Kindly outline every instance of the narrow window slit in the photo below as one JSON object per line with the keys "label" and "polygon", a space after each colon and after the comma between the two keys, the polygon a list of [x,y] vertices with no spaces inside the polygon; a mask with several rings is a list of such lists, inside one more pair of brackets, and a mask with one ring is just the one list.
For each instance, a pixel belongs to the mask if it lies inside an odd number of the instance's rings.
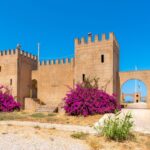
{"label": "narrow window slit", "polygon": [[101,55],[101,63],[104,63],[104,55]]}

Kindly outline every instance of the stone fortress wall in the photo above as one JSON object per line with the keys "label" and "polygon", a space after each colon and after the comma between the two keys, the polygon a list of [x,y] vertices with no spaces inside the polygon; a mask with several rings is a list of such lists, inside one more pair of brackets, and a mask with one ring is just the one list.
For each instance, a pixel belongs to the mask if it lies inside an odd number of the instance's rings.
{"label": "stone fortress wall", "polygon": [[0,51],[0,84],[9,86],[10,88],[11,86],[13,96],[19,101],[23,103],[24,103],[24,98],[30,96],[31,80],[31,76],[32,70],[37,69],[37,57],[25,52],[18,49],[12,49],[14,50]]}
{"label": "stone fortress wall", "polygon": [[[125,76],[128,77],[128,73],[123,73],[119,72],[119,45],[114,34],[115,33],[109,33],[109,37],[102,33],[101,39],[98,35],[93,36],[89,32],[87,40],[83,37],[80,39],[76,38],[74,42],[74,58],[69,59],[55,60],[50,60],[39,62],[38,61],[37,57],[23,51],[18,48],[14,50],[2,51],[0,53],[0,83],[6,85],[12,86],[13,95],[18,101],[25,102],[26,109],[35,103],[40,102],[50,106],[56,107],[63,102],[62,100],[69,89],[68,90],[68,86],[73,88],[76,83],[83,81],[85,77],[99,77],[99,86],[103,88],[107,92],[111,94],[113,93],[117,94],[118,99],[120,100],[121,86],[125,80]],[[148,83],[150,77],[141,75],[143,78],[147,78]],[[148,98],[148,106],[149,104],[149,96]],[[145,72],[142,73],[145,74]]]}
{"label": "stone fortress wall", "polygon": [[68,90],[68,86],[73,87],[73,83],[74,65],[74,59],[68,60],[70,59],[61,59],[63,60],[59,60],[53,61],[55,60],[47,61],[42,61],[42,62],[38,64],[38,69],[32,72],[32,80],[36,80],[37,82],[37,96],[40,100],[48,105],[55,106],[59,105],[59,103],[61,103],[62,98],[63,98]]}
{"label": "stone fortress wall", "polygon": [[80,38],[82,39],[80,40],[76,38],[75,41],[75,74],[74,72],[75,82],[81,81],[79,82],[81,82],[84,75],[87,77],[98,77],[99,79],[99,86],[102,87],[106,87],[106,91],[109,93],[115,93],[118,95],[117,91],[118,91],[116,84],[117,86],[117,81],[119,70],[119,46],[114,34],[115,33],[109,33],[109,37],[107,38],[106,39],[106,34],[102,34],[101,38],[97,35],[96,34],[93,40],[92,34],[88,34],[88,40],[86,41],[84,37]]}

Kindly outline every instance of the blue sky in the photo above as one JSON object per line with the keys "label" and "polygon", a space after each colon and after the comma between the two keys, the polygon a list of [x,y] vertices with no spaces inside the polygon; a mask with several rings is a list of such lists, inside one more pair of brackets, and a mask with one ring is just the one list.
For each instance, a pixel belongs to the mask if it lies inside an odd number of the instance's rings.
{"label": "blue sky", "polygon": [[[126,81],[122,86],[122,93],[128,94],[139,93],[140,93],[142,97],[148,96],[147,95],[147,88],[145,84],[145,83],[140,80],[134,79],[133,79]],[[129,97],[131,96],[125,98],[130,98],[128,99],[132,98],[133,100],[133,97]]]}
{"label": "blue sky", "polygon": [[149,45],[150,37],[150,4],[149,0],[89,0],[29,0],[4,0],[0,2],[0,50],[15,48],[17,43],[19,43],[22,45],[22,49],[37,54],[37,43],[40,42],[41,46],[41,59],[56,58],[71,57],[73,54],[74,46],[73,39],[76,37],[86,36],[88,32],[92,32],[93,34],[97,34],[108,33],[113,31],[116,35],[120,45],[120,70],[122,71],[133,70],[136,64],[139,70],[150,69],[150,61],[148,61],[150,57],[150,43]]}

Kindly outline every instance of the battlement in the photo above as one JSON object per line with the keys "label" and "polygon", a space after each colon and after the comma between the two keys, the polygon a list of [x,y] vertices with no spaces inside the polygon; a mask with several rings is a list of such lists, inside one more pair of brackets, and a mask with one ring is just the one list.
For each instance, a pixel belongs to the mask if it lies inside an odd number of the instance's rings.
{"label": "battlement", "polygon": [[33,60],[37,60],[37,56],[33,55],[30,53],[26,52],[22,50],[16,49],[10,49],[8,50],[4,50],[0,51],[0,56],[13,55],[19,55],[29,58]]}
{"label": "battlement", "polygon": [[19,54],[25,57],[27,57],[33,60],[38,60],[38,57],[34,55],[33,55],[30,53],[26,52],[22,50],[19,50]]}
{"label": "battlement", "polygon": [[52,65],[61,64],[59,65],[63,64],[66,64],[73,63],[74,59],[75,58],[67,58],[63,59],[49,60],[45,61],[45,60],[39,62],[39,65]]}
{"label": "battlement", "polygon": [[0,56],[7,55],[15,55],[16,54],[16,50],[14,49],[9,49],[7,50],[1,50],[0,52]]}
{"label": "battlement", "polygon": [[91,33],[88,34],[88,38],[87,41],[85,37],[81,37],[81,39],[77,38],[76,37],[74,41],[75,45],[76,46],[85,45],[93,43],[101,42],[106,41],[114,41],[119,48],[119,45],[115,36],[113,32],[110,32],[109,34],[109,38],[106,37],[106,34],[102,34],[101,38],[100,39],[99,35],[95,35],[93,38]]}

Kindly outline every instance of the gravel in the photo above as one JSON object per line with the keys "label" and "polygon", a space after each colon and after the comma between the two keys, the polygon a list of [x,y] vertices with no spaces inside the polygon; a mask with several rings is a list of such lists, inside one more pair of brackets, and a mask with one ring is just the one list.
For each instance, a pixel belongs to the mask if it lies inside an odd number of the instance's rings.
{"label": "gravel", "polygon": [[28,127],[24,128],[25,127],[17,127],[7,126],[3,127],[2,126],[0,133],[0,150],[89,150],[90,148],[83,141],[74,139],[69,136],[62,135],[66,132],[64,132],[63,134],[57,134],[57,135],[46,132],[43,133],[41,129],[37,129]]}

